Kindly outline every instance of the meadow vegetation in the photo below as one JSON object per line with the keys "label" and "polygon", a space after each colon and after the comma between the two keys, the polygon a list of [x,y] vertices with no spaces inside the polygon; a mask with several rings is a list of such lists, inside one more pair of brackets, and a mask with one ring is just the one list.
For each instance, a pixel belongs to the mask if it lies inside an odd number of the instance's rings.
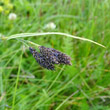
{"label": "meadow vegetation", "polygon": [[[110,110],[110,47],[110,8],[110,0],[9,0],[1,0],[0,3],[0,110]],[[37,44],[50,48],[56,49],[68,55],[72,58],[72,65],[56,65],[55,71],[48,70],[41,67],[35,60],[29,50],[27,46],[31,46],[37,49]],[[46,33],[48,32],[57,32],[66,33],[70,35],[77,36],[95,41],[105,46],[107,48],[104,48],[91,42],[87,42],[83,40],[80,40],[61,35],[57,35],[53,34],[49,35],[43,35],[37,36],[35,35],[26,37],[22,37],[16,38],[17,34],[14,39],[6,40],[16,34],[25,33]],[[8,18],[10,13],[17,14],[12,19]]]}

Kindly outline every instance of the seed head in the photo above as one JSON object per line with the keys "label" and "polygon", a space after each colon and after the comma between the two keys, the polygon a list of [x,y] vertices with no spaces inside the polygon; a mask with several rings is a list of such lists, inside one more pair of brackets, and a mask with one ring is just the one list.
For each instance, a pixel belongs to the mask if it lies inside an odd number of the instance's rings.
{"label": "seed head", "polygon": [[50,70],[54,70],[54,65],[50,62],[49,61],[47,58],[40,53],[35,50],[34,48],[30,47],[29,48],[29,49],[33,56],[36,60],[38,63],[39,64],[43,67],[49,69]]}
{"label": "seed head", "polygon": [[40,52],[45,58],[46,56],[46,60],[47,58],[51,63],[55,64],[59,64],[58,59],[54,54],[52,51],[52,48],[47,48],[43,46],[39,46]]}
{"label": "seed head", "polygon": [[47,48],[43,46],[39,46],[40,52],[41,54],[49,59],[51,63],[56,64],[63,64],[72,65],[71,61],[70,63],[71,59],[68,55],[67,55],[59,51],[52,48]]}

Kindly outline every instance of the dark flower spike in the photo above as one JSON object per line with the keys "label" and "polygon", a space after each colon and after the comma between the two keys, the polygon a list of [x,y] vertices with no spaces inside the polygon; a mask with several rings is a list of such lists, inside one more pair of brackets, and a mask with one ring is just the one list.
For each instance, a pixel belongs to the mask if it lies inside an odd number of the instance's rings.
{"label": "dark flower spike", "polygon": [[55,64],[59,64],[58,59],[55,55],[52,55],[55,53],[52,53],[52,49],[51,48],[47,48],[43,46],[39,46],[40,52],[45,58],[46,56],[46,60],[47,58],[51,63]]}
{"label": "dark flower spike", "polygon": [[50,62],[49,61],[47,58],[40,53],[35,50],[34,48],[30,47],[29,48],[29,49],[33,56],[36,60],[38,63],[39,64],[43,67],[49,69],[50,70],[54,70],[54,65]]}
{"label": "dark flower spike", "polygon": [[56,64],[63,64],[72,65],[71,60],[71,58],[67,55],[59,51],[52,48],[47,48],[43,46],[39,46],[40,52],[42,55],[49,59],[51,63]]}

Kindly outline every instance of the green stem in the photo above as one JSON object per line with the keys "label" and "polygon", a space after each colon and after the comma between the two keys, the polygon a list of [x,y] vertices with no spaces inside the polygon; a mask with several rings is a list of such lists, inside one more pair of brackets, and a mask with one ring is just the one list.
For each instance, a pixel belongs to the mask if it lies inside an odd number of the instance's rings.
{"label": "green stem", "polygon": [[35,43],[31,41],[27,41],[29,40],[25,41],[28,43],[36,46],[39,47],[40,45]]}
{"label": "green stem", "polygon": [[[72,38],[81,40],[90,42],[100,46],[104,48],[107,48],[105,46],[99,43],[92,40],[80,37],[71,35],[69,34],[58,32],[46,32],[44,33],[24,33],[12,35],[8,37],[3,38],[9,40],[13,39],[20,38],[30,37],[37,36],[51,35],[58,35],[70,37]],[[30,43],[35,45],[38,46],[40,45],[34,43],[30,42]]]}
{"label": "green stem", "polygon": [[104,48],[107,48],[105,46],[99,43],[92,40],[80,37],[71,35],[69,34],[58,32],[46,32],[44,33],[25,33],[17,34],[10,36],[9,36],[7,40],[9,40],[17,38],[22,38],[29,37],[38,36],[51,35],[58,35],[70,37],[72,38],[81,40],[90,42],[100,46]]}
{"label": "green stem", "polygon": [[19,66],[17,76],[15,88],[13,98],[12,106],[12,110],[14,110],[15,102],[17,89],[19,80],[19,76],[21,68],[21,64],[23,52],[22,50],[22,54],[21,54]]}

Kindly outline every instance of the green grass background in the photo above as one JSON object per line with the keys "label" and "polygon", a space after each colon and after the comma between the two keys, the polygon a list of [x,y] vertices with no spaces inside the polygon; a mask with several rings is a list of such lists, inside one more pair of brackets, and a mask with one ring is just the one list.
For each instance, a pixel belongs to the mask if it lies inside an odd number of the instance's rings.
{"label": "green grass background", "polygon": [[[0,103],[0,110],[110,110],[110,47],[109,49],[110,43],[110,0],[13,0],[10,2],[14,5],[14,9],[9,11],[17,14],[17,19],[14,21],[9,21],[8,16],[2,13],[0,15],[0,33],[7,37],[14,34],[21,33],[29,32],[33,33],[48,32],[61,32],[90,39],[100,43],[106,46],[106,49],[103,48],[91,43],[62,36],[58,35],[50,35],[25,38],[23,39],[45,46],[54,48],[67,54],[72,57],[72,66],[56,65],[56,71],[50,71],[40,67],[31,54],[28,49],[25,48],[24,44],[16,40],[10,40],[8,41],[0,40]],[[53,22],[57,25],[55,30],[44,29],[44,26],[49,22]],[[29,13],[29,16],[26,14]]]}

